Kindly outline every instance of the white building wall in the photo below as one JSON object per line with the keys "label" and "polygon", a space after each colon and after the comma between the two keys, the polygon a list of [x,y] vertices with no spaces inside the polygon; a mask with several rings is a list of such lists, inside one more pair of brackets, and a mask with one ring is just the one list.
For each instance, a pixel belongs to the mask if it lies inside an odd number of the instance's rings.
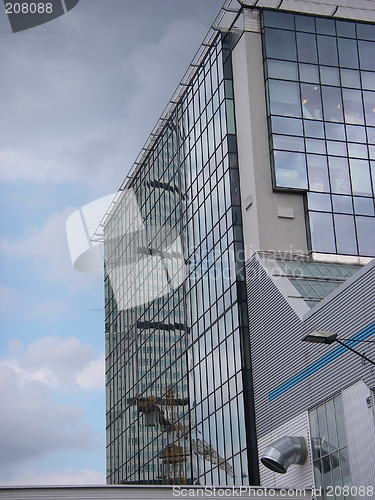
{"label": "white building wall", "polygon": [[[352,477],[352,484],[357,487],[362,486],[373,486],[375,496],[375,428],[374,399],[370,389],[364,381],[360,380],[355,384],[346,389],[342,392],[346,425],[350,465]],[[356,498],[362,498],[358,494]],[[369,397],[369,403],[366,401]]]}
{"label": "white building wall", "polygon": [[258,450],[260,458],[267,447],[278,439],[284,436],[301,436],[305,438],[308,449],[308,457],[303,465],[291,465],[285,474],[281,474],[273,472],[260,463],[260,472],[261,486],[275,488],[313,488],[314,482],[311,455],[310,433],[309,429],[308,412],[304,412],[297,416],[258,440]]}
{"label": "white building wall", "polygon": [[264,78],[259,12],[255,10],[244,10],[245,31],[232,52],[233,78],[237,136],[238,154],[242,207],[245,253],[246,261],[257,250],[307,253],[307,245],[303,201],[303,195],[299,193],[287,193],[273,192],[272,184],[268,135]]}

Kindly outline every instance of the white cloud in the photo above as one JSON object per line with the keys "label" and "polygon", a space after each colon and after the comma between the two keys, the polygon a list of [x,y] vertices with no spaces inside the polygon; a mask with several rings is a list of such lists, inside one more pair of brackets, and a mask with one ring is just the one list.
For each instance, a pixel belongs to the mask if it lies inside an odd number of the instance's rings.
{"label": "white cloud", "polygon": [[94,471],[68,469],[56,472],[45,471],[35,475],[35,482],[28,482],[32,476],[24,471],[20,480],[15,472],[21,464],[31,463],[37,459],[71,451],[80,452],[89,452],[100,446],[99,433],[86,423],[84,409],[76,404],[57,404],[54,399],[62,394],[65,401],[75,397],[83,390],[104,390],[104,357],[97,354],[91,346],[85,345],[77,338],[71,337],[65,339],[58,336],[51,336],[31,342],[26,348],[16,339],[12,339],[8,344],[12,357],[0,360],[0,485],[12,478],[17,478],[17,484],[36,484],[40,481],[51,481],[43,484],[76,484],[102,482],[103,475]]}
{"label": "white cloud", "polygon": [[86,367],[80,372],[76,374],[76,379],[80,387],[85,390],[102,390],[105,385],[105,362],[104,356],[94,360]]}
{"label": "white cloud", "polygon": [[[93,275],[80,273],[74,270],[70,257],[66,233],[66,219],[75,209],[68,207],[63,212],[51,215],[43,227],[28,227],[21,238],[4,237],[0,239],[0,252],[3,256],[11,261],[17,261],[18,265],[24,265],[34,272],[38,273],[38,276],[64,285],[70,290],[90,290],[95,282],[98,282],[98,277]],[[56,299],[49,303],[60,315],[67,306]],[[43,304],[33,312],[38,315],[47,304]],[[7,292],[10,301],[11,293],[9,289],[2,292]]]}
{"label": "white cloud", "polygon": [[105,474],[98,471],[87,469],[80,469],[67,468],[60,470],[38,469],[33,469],[20,467],[12,471],[11,475],[6,478],[0,478],[0,485],[4,486],[19,485],[101,485],[105,484]]}
{"label": "white cloud", "polygon": [[[207,30],[207,25],[196,20],[169,19],[158,34],[158,38],[139,36],[130,37],[123,27],[113,34],[108,25],[100,37],[96,31],[86,33],[88,43],[84,47],[79,43],[73,48],[68,38],[76,39],[79,33],[72,16],[65,28],[71,23],[72,32],[63,32],[59,34],[67,41],[58,45],[58,51],[42,46],[36,37],[31,40],[23,58],[11,52],[13,58],[10,63],[11,70],[4,83],[8,93],[4,111],[10,118],[4,131],[0,155],[2,166],[0,176],[3,180],[57,183],[82,181],[100,187],[104,194],[118,188],[180,80]],[[28,86],[21,84],[26,73],[28,77]],[[153,23],[145,16],[145,23]]]}
{"label": "white cloud", "polygon": [[86,450],[95,449],[98,441],[98,433],[90,426],[84,423],[83,418],[84,414],[83,409],[75,405],[63,405],[52,402],[52,393],[44,383],[38,380],[26,380],[10,366],[2,363],[0,367],[0,443],[0,477],[4,478],[8,477],[12,467],[23,462],[63,450]]}
{"label": "white cloud", "polygon": [[11,368],[16,373],[21,384],[37,380],[50,387],[58,387],[64,389],[95,389],[102,390],[104,386],[104,361],[103,356],[99,356],[91,346],[83,344],[80,340],[74,337],[63,338],[56,335],[47,337],[31,342],[22,352],[18,342],[13,339],[12,346],[16,345],[20,356],[0,361],[2,365]]}

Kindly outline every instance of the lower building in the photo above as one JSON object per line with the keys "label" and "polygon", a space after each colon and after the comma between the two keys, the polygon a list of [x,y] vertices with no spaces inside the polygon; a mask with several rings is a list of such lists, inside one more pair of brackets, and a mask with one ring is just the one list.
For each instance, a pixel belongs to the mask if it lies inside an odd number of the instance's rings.
{"label": "lower building", "polygon": [[[288,466],[283,460],[268,461],[268,466],[260,465],[261,485],[280,487],[285,484],[303,486],[312,484],[332,494],[332,498],[370,498],[375,476],[375,456],[373,452],[375,445],[375,314],[374,303],[375,281],[375,260],[364,266],[318,262],[299,256],[256,254],[247,264],[250,327],[252,343],[252,359],[259,458],[278,457],[276,449],[285,454],[287,448],[292,456],[294,443],[284,441],[289,436],[302,437],[307,447],[307,455],[303,465]],[[338,343],[330,345],[302,342],[303,338],[315,331],[335,332],[350,347],[358,350],[357,355]]]}

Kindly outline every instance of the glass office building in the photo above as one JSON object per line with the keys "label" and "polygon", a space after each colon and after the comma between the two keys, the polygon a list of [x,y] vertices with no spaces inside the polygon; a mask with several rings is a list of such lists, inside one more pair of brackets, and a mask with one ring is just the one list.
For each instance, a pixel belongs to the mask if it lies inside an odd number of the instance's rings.
{"label": "glass office building", "polygon": [[105,264],[107,362],[107,458],[109,483],[192,484],[257,484],[257,465],[254,461],[255,439],[254,417],[251,413],[252,395],[245,279],[230,45],[230,36],[217,33],[199,68],[154,142],[128,180],[104,234]]}
{"label": "glass office building", "polygon": [[[298,379],[290,371],[300,369],[304,377],[307,356],[290,341],[302,334],[302,316],[324,308],[328,294],[336,291],[375,255],[375,62],[375,25],[357,20],[328,0],[324,8],[313,1],[308,3],[313,12],[300,14],[296,8],[306,9],[306,2],[293,0],[293,12],[276,8],[274,0],[241,2],[227,0],[221,12],[224,28],[216,22],[121,188],[103,224],[105,275],[107,406],[107,480],[109,484],[153,484],[256,485],[261,482],[257,444],[271,442],[275,426],[294,415],[294,404],[278,399]],[[307,404],[302,391],[298,399],[301,428],[307,425],[309,409],[312,441],[320,444],[319,453],[311,455],[310,483],[325,485],[338,474],[346,485],[350,481],[349,445],[341,429],[340,398],[326,393],[322,382]],[[334,424],[337,447],[325,450],[323,426]],[[285,278],[276,283],[272,274],[275,269]],[[337,459],[341,467],[324,468]],[[322,12],[332,4],[330,18]],[[370,324],[370,313],[359,318]],[[282,382],[284,375],[293,382]],[[296,353],[291,364],[290,352]]]}

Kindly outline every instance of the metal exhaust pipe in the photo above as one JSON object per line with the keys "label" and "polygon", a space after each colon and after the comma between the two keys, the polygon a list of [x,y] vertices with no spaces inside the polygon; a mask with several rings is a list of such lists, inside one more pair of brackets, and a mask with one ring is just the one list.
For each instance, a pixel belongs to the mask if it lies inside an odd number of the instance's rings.
{"label": "metal exhaust pipe", "polygon": [[287,472],[289,465],[296,464],[302,465],[306,460],[308,453],[306,441],[304,437],[284,436],[268,446],[261,457],[262,464],[274,472],[284,474]]}

